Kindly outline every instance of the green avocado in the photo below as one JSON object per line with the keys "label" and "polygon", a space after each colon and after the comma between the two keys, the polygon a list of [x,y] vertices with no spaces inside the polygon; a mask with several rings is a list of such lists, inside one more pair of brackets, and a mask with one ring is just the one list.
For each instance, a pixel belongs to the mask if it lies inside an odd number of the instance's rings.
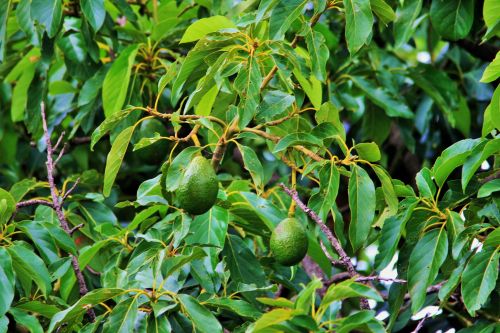
{"label": "green avocado", "polygon": [[[166,140],[160,140],[148,146],[137,151],[139,159],[146,163],[151,164],[159,164],[165,159],[169,152],[169,142]],[[155,133],[157,133],[164,137],[169,135],[165,127],[162,122],[156,119],[147,119],[141,123],[139,129],[138,134],[140,137],[138,141],[143,138],[147,138],[154,137]]]}
{"label": "green avocado", "polygon": [[184,173],[183,178],[176,192],[176,196],[180,207],[191,214],[200,215],[208,211],[216,202],[218,190],[218,183],[216,174],[209,160],[206,159],[202,156],[196,156],[188,165]]}
{"label": "green avocado", "polygon": [[285,266],[292,266],[300,262],[306,255],[308,248],[308,239],[306,231],[302,224],[294,218],[287,218],[280,222],[272,233],[270,240],[270,248],[276,261]]}

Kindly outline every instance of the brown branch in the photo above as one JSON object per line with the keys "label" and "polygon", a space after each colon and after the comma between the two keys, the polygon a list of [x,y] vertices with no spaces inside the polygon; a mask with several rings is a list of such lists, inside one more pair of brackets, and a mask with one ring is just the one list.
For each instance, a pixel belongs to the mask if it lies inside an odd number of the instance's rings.
{"label": "brown branch", "polygon": [[72,193],[79,183],[80,181],[80,176],[75,182],[72,187],[68,190],[66,192],[62,198],[61,201],[64,202],[67,197]]}
{"label": "brown branch", "polygon": [[[226,123],[222,120],[216,117],[211,116],[189,115],[176,115],[181,121],[185,121],[202,119],[206,119],[210,121],[215,122],[219,124],[224,127],[226,126]],[[173,115],[172,113],[161,113],[149,107],[146,110],[148,113],[154,116],[165,119],[171,119]]]}
{"label": "brown branch", "polygon": [[[426,291],[427,295],[428,294],[434,293],[439,291],[446,281],[443,281],[435,285],[429,286]],[[411,299],[411,296],[408,292],[407,294],[405,294],[404,299],[405,301]]]}
{"label": "brown branch", "polygon": [[344,263],[343,262],[339,260],[335,260],[330,254],[326,248],[326,247],[321,239],[320,242],[320,244],[321,248],[325,255],[329,260],[332,264],[333,266],[337,266],[342,265],[343,267]]}
{"label": "brown branch", "polygon": [[[53,160],[53,149],[47,124],[44,102],[41,102],[41,110],[42,122],[46,144],[47,162],[46,161],[47,177],[52,198],[52,207],[56,213],[62,228],[68,235],[71,235],[71,230],[64,214],[62,206],[62,201],[58,194],[58,191],[54,179],[54,170],[56,161]],[[83,275],[80,269],[77,257],[71,255],[72,266],[76,276],[79,287],[80,296],[83,296],[89,292]],[[94,322],[96,318],[95,312],[91,309],[87,309],[87,313],[91,321]],[[64,147],[60,152],[58,159],[63,155]]]}
{"label": "brown branch", "polygon": [[53,203],[46,200],[40,199],[33,199],[29,200],[23,201],[17,203],[16,205],[16,209],[17,209],[28,206],[35,205],[42,205],[50,207],[53,207]]}
{"label": "brown branch", "polygon": [[76,225],[76,226],[71,229],[70,228],[69,234],[71,235],[78,230],[83,227],[84,227],[84,224],[83,223]]}
{"label": "brown branch", "polygon": [[[407,281],[402,279],[386,278],[378,276],[360,276],[355,279],[356,282],[361,282],[361,283],[365,282],[374,281],[388,281],[396,283],[407,283]],[[332,284],[346,280],[352,277],[348,272],[342,272],[332,276],[325,284],[328,286]]]}
{"label": "brown branch", "polygon": [[497,170],[491,174],[482,179],[479,180],[479,182],[483,184],[496,179],[500,178],[500,169]]}
{"label": "brown branch", "polygon": [[[297,191],[291,189],[287,187],[282,183],[280,185],[287,194],[297,203],[298,207],[302,210],[319,226],[321,230],[327,237],[333,247],[339,255],[341,261],[345,266],[350,277],[354,277],[358,275],[358,274],[353,265],[350,258],[342,247],[338,240],[331,231],[317,214],[311,209],[305,205],[299,197]],[[361,302],[361,309],[369,309],[368,301],[362,297]]]}

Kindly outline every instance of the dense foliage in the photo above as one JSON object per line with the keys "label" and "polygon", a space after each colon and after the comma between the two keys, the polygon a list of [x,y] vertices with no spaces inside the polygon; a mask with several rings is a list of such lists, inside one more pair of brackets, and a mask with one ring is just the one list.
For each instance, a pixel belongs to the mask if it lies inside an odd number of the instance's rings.
{"label": "dense foliage", "polygon": [[[0,0],[0,331],[61,332],[395,332],[455,330],[487,333],[499,329],[500,171],[500,43],[500,4],[498,0],[245,0]],[[268,244],[274,228],[287,217],[294,217],[306,231],[307,257],[292,267],[281,265]],[[421,310],[433,304],[440,310],[425,314]]]}

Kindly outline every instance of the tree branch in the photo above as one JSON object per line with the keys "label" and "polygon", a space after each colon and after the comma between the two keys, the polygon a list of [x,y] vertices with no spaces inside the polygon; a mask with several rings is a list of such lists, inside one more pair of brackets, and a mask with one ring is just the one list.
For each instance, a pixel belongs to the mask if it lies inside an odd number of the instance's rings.
{"label": "tree branch", "polygon": [[419,322],[416,328],[411,332],[413,333],[417,333],[423,328],[424,322],[428,319],[426,318],[430,317],[430,313],[427,313]]}
{"label": "tree branch", "polygon": [[[54,150],[51,141],[47,123],[44,103],[42,101],[41,106],[41,110],[42,122],[46,144],[47,162],[46,160],[47,177],[52,198],[52,207],[56,213],[62,228],[70,237],[71,235],[71,230],[64,214],[62,206],[62,199],[59,195],[54,179],[54,173],[55,165],[64,152],[64,146],[56,161],[53,160],[53,156]],[[76,276],[79,287],[80,296],[83,296],[88,293],[88,289],[84,277],[82,273],[76,256],[70,255],[74,272]],[[96,318],[95,312],[91,309],[87,309],[87,313],[91,321],[94,322]],[[61,139],[57,141],[60,142]]]}
{"label": "tree branch", "polygon": [[[287,194],[297,203],[298,207],[302,210],[319,226],[322,231],[327,237],[333,247],[340,256],[340,260],[346,267],[350,277],[354,277],[358,275],[358,274],[353,265],[350,258],[342,247],[338,240],[331,231],[317,214],[311,209],[304,204],[299,197],[297,191],[291,189],[287,187],[282,183],[280,185]],[[368,301],[362,297],[361,302],[361,309],[369,309]]]}
{"label": "tree branch", "polygon": [[35,205],[42,205],[47,206],[53,208],[53,203],[46,200],[40,199],[33,199],[29,200],[23,201],[17,203],[16,205],[16,209],[17,209],[28,206]]}

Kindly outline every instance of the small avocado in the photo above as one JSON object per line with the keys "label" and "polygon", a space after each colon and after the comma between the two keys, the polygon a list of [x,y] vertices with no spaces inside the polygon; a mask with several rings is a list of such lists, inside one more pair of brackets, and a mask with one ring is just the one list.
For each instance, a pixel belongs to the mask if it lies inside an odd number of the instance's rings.
{"label": "small avocado", "polygon": [[206,159],[202,156],[196,156],[188,165],[184,173],[183,178],[176,192],[176,196],[178,200],[180,207],[190,213],[196,215],[200,215],[208,211],[216,202],[218,190],[218,183],[216,174],[209,160]]}
{"label": "small avocado", "polygon": [[273,256],[278,263],[287,266],[292,266],[300,262],[306,255],[308,248],[308,239],[306,231],[302,224],[294,218],[286,218],[278,224],[272,233],[270,240],[270,247]]}
{"label": "small avocado", "polygon": [[[146,163],[151,164],[159,164],[165,159],[168,154],[169,150],[169,142],[166,140],[160,140],[152,144],[137,151],[139,159]],[[161,136],[168,136],[167,130],[162,122],[156,119],[147,119],[141,123],[138,133],[140,137],[138,141],[143,138],[148,138],[153,137],[157,132]]]}

